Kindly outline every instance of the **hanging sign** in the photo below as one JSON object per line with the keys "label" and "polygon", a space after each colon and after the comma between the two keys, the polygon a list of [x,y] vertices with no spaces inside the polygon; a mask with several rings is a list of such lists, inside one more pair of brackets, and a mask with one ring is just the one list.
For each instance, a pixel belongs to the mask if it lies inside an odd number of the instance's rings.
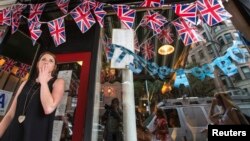
{"label": "hanging sign", "polygon": [[12,97],[13,92],[2,90],[0,90],[0,116],[4,116],[6,112],[9,105],[10,101]]}

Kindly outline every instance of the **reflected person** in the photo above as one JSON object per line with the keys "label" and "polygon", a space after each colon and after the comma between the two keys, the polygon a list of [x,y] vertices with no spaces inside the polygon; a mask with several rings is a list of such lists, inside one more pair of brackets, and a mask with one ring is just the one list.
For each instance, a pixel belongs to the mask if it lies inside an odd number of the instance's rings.
{"label": "reflected person", "polygon": [[[245,124],[249,124],[247,120],[244,116],[240,109],[232,100],[228,94],[224,93],[217,93],[216,95],[215,93],[213,100],[212,98],[212,103],[209,114],[209,117],[213,124],[220,125],[226,125]],[[216,106],[222,107],[220,108],[222,109],[218,112],[215,112],[215,110]]]}
{"label": "reflected person", "polygon": [[115,99],[112,99],[110,107],[109,105],[105,105],[105,108],[106,110],[102,117],[102,121],[105,125],[104,138],[105,141],[123,141],[122,128],[122,111],[120,107],[119,106],[119,99],[117,98],[113,98]]}

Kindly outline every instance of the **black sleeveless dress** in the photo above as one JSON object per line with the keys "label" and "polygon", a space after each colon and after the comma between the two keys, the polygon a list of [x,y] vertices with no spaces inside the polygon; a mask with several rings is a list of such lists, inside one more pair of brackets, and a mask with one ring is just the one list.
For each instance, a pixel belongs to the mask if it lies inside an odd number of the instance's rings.
{"label": "black sleeveless dress", "polygon": [[[11,123],[8,127],[5,133],[2,137],[1,141],[51,141],[52,139],[52,135],[53,123],[55,115],[55,111],[49,115],[45,115],[44,112],[40,99],[40,84],[35,82],[34,80],[29,80],[18,97],[17,101],[17,105],[15,115]],[[25,120],[21,123],[18,122],[18,118],[21,114],[22,115],[25,103],[26,100],[27,105],[28,105],[25,111],[25,116],[26,116]],[[52,78],[48,83],[49,88],[52,93],[52,86],[56,78]],[[28,94],[27,101],[26,99],[27,93]]]}

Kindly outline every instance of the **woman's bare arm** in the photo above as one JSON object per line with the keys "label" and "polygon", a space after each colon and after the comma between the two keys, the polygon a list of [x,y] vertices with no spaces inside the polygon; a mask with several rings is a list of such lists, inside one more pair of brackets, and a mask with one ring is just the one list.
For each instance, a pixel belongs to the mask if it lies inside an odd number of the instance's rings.
{"label": "woman's bare arm", "polygon": [[2,137],[2,136],[11,122],[15,114],[17,102],[17,98],[21,92],[23,88],[26,83],[26,81],[24,81],[20,86],[18,89],[18,90],[12,102],[11,106],[6,114],[0,123],[0,137]]}

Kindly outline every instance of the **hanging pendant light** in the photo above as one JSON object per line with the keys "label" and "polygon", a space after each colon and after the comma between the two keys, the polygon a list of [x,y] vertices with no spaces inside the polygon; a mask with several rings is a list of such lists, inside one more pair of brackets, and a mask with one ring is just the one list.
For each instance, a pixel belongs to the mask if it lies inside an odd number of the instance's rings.
{"label": "hanging pendant light", "polygon": [[158,53],[161,55],[166,55],[170,54],[174,52],[174,47],[171,45],[165,45],[161,46],[158,50]]}

